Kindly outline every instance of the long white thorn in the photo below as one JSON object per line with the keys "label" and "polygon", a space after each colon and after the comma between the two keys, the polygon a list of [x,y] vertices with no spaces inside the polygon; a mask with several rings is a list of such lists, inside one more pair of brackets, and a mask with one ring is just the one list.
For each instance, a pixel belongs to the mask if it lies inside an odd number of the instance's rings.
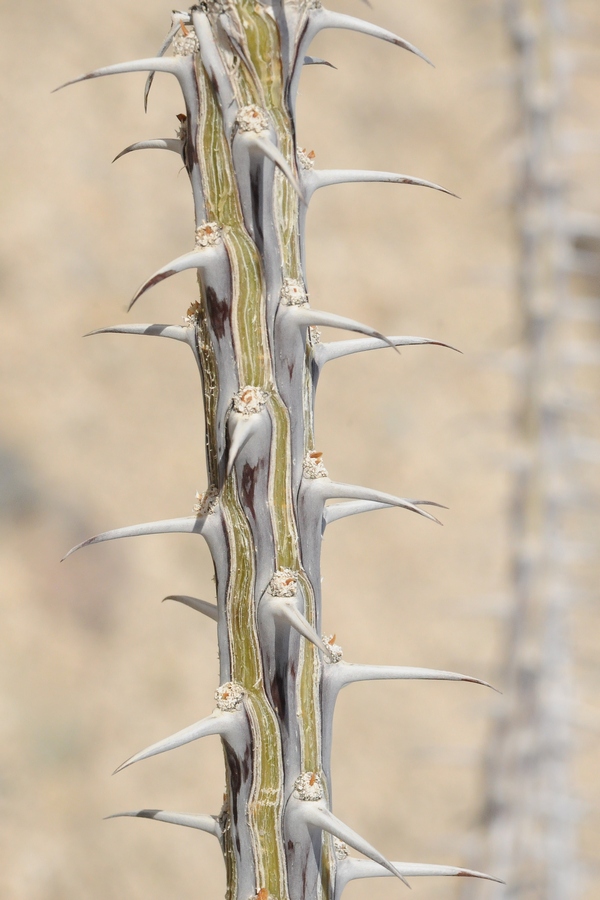
{"label": "long white thorn", "polygon": [[354,31],[369,36],[380,39],[393,44],[414,54],[432,66],[432,61],[414,45],[390,31],[364,20],[322,8],[311,11],[310,23],[309,27],[311,38],[324,29],[338,29]]}
{"label": "long white thorn", "polygon": [[114,775],[135,763],[177,748],[206,736],[217,735],[225,737],[232,734],[240,720],[238,711],[226,712],[215,710],[213,714],[187,727],[164,739],[153,744],[132,756],[115,769]]}
{"label": "long white thorn", "polygon": [[153,57],[116,64],[100,68],[72,79],[55,88],[53,93],[66,87],[83,81],[116,74],[124,74],[138,72],[163,72],[174,75],[180,79],[182,75],[182,67],[179,58],[171,58]]}
{"label": "long white thorn", "polygon": [[449,344],[436,340],[414,336],[387,336],[385,340],[376,338],[317,343],[313,348],[313,354],[320,369],[329,361],[362,352],[387,348],[392,344],[396,347],[431,345],[448,348],[460,353],[461,351]]}
{"label": "long white thorn", "polygon": [[332,654],[330,649],[311,625],[305,617],[297,608],[293,600],[280,597],[270,597],[266,600],[274,616],[282,619],[302,636],[309,641],[330,659],[332,659]]}
{"label": "long white thorn", "polygon": [[218,621],[218,609],[216,605],[206,601],[186,595],[169,595],[164,598],[162,602],[170,600],[180,603],[203,614],[214,621]]}
{"label": "long white thorn", "polygon": [[307,307],[287,307],[286,311],[289,315],[293,315],[300,326],[317,326],[330,327],[357,332],[379,339],[398,352],[394,344],[390,341],[382,334],[371,327],[363,324],[352,319],[337,315],[332,313],[320,311]]}
{"label": "long white thorn", "polygon": [[387,503],[376,501],[347,501],[349,502],[337,503],[325,507],[323,515],[323,533],[327,525],[344,518],[351,516],[381,509],[388,509],[393,508]]}
{"label": "long white thorn", "polygon": [[326,807],[322,801],[305,801],[302,805],[302,814],[306,822],[314,827],[322,829],[350,846],[387,870],[392,875],[398,878],[408,887],[410,886],[402,874],[378,851],[363,838],[335,816]]}
{"label": "long white thorn", "polygon": [[105,817],[106,820],[124,817],[132,817],[148,819],[191,828],[197,829],[213,835],[220,841],[222,840],[222,831],[216,816],[201,814],[185,814],[156,809],[142,809],[138,810],[128,811],[112,814]]}
{"label": "long white thorn", "polygon": [[249,147],[260,152],[274,163],[281,171],[293,187],[301,201],[306,202],[301,184],[278,147],[272,142],[266,134],[257,134],[249,133],[245,135],[245,140]]}
{"label": "long white thorn", "polygon": [[[157,57],[163,57],[166,52],[169,48],[182,22],[189,22],[189,15],[175,12],[173,12],[172,26],[157,53]],[[144,111],[147,112],[149,95],[153,82],[154,74],[152,71],[147,78],[144,90]]]}
{"label": "long white thorn", "polygon": [[132,299],[128,307],[128,312],[141,296],[148,290],[173,275],[189,269],[197,269],[206,267],[214,260],[214,249],[210,247],[192,251],[175,259],[158,270],[145,282],[139,288]]}
{"label": "long white thorn", "polygon": [[126,324],[96,329],[85,334],[84,337],[94,336],[101,334],[125,334],[162,337],[168,338],[187,343],[193,343],[193,329],[183,326],[176,325],[136,323],[134,324]]}
{"label": "long white thorn", "polygon": [[316,190],[328,186],[353,183],[384,183],[405,184],[426,187],[450,195],[458,199],[458,195],[438,184],[427,180],[403,174],[365,170],[317,169],[311,169],[303,173],[303,183],[308,201]]}
{"label": "long white thorn", "polygon": [[115,156],[113,163],[122,157],[127,154],[134,151],[146,149],[151,149],[168,150],[177,153],[181,158],[183,153],[183,144],[181,140],[174,138],[161,138],[135,142],[127,147]]}
{"label": "long white thorn", "polygon": [[251,437],[260,427],[260,413],[255,415],[247,416],[239,415],[232,411],[229,416],[227,422],[227,427],[229,439],[227,458],[227,464],[226,475],[229,477],[234,467],[237,458],[240,452]]}
{"label": "long white thorn", "polygon": [[335,689],[336,693],[348,684],[368,681],[393,680],[427,680],[461,682],[473,683],[490,688],[496,691],[489,683],[479,679],[459,673],[443,670],[415,667],[372,665],[347,663],[342,660],[334,665],[327,667],[324,675],[329,690],[329,684]]}
{"label": "long white thorn", "polygon": [[118,539],[137,536],[176,533],[195,533],[202,534],[206,521],[206,517],[189,516],[123,527],[102,533],[92,537],[71,548],[61,561],[62,562],[78,550],[91,545]]}
{"label": "long white thorn", "polygon": [[[349,857],[337,861],[334,900],[340,900],[343,891],[349,881],[362,878],[383,877],[391,877],[389,870],[374,861]],[[504,884],[502,880],[481,872],[452,866],[414,863],[395,861],[392,864],[397,871],[406,877],[439,876],[472,877]]]}
{"label": "long white thorn", "polygon": [[[416,502],[405,498],[400,498],[393,495],[360,486],[338,483],[323,479],[319,479],[316,483],[327,499],[344,499],[373,501],[385,503],[391,506],[408,509],[438,524],[442,524],[436,517],[419,508]],[[441,504],[430,501],[418,501],[418,503],[425,503],[443,508]]]}
{"label": "long white thorn", "polygon": [[[323,534],[326,527],[331,523],[347,517],[372,511],[392,508],[390,504],[385,502],[370,500],[359,500],[333,504],[324,508],[323,519]],[[428,501],[422,501],[410,500],[415,505],[430,505],[439,506],[441,505]]]}

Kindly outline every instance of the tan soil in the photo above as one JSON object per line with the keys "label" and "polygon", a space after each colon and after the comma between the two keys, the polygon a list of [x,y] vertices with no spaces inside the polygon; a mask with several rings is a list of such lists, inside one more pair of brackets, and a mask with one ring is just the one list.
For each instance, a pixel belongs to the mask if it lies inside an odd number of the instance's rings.
{"label": "tan soil", "polygon": [[[105,79],[50,96],[51,89],[76,73],[123,59],[150,55],[166,31],[170,7],[161,0],[106,0],[101,4],[62,0],[24,8],[7,0],[0,6],[2,84],[0,303],[1,330],[0,523],[4,622],[0,670],[0,896],[17,900],[122,900],[223,896],[224,878],[218,851],[207,835],[147,822],[101,820],[112,812],[146,806],[216,813],[222,800],[222,763],[217,740],[187,747],[111,778],[110,771],[131,753],[209,712],[217,674],[216,645],[211,623],[160,599],[173,591],[212,599],[211,565],[206,547],[189,537],[158,537],[89,549],[60,565],[59,559],[72,544],[108,527],[191,513],[195,491],[204,487],[200,393],[192,362],[181,346],[117,336],[79,337],[91,329],[125,320],[124,305],[144,276],[190,247],[192,229],[189,187],[170,154],[132,155],[110,167],[112,156],[135,139],[172,135],[181,106],[175,85],[158,76],[145,119],[141,103],[143,76]],[[518,343],[519,318],[512,288],[514,256],[508,199],[512,181],[510,94],[499,80],[509,62],[501,24],[479,0],[429,0],[408,4],[382,0],[372,12],[349,0],[344,10],[366,16],[412,40],[436,61],[435,71],[402,51],[350,34],[323,34],[312,49],[339,67],[305,71],[300,100],[299,141],[317,153],[318,165],[391,169],[442,182],[463,200],[408,186],[348,186],[317,194],[308,222],[311,295],[325,308],[368,322],[386,333],[426,334],[462,348],[463,356],[435,347],[368,355],[330,365],[318,398],[318,442],[334,477],[414,497],[429,497],[448,505],[443,528],[394,510],[332,526],[324,545],[325,631],[337,634],[347,659],[449,668],[494,681],[498,672],[509,592],[508,531],[515,389],[507,362]],[[336,725],[334,780],[336,812],[393,859],[476,864],[483,750],[497,698],[475,685],[358,685],[342,695]],[[594,753],[598,731],[598,613],[588,601],[573,616],[574,662],[582,713],[578,715],[576,781],[584,807],[579,851],[587,864],[598,858],[600,787]],[[192,274],[173,279],[142,300],[132,320],[179,322],[195,293]],[[388,880],[351,885],[347,897],[396,898],[402,887]],[[420,900],[458,897],[458,883],[424,880],[413,885]],[[590,75],[581,81],[580,114],[592,128],[600,99]],[[598,182],[578,191],[588,210],[600,210]],[[598,4],[580,2],[597,31],[600,25]],[[598,871],[591,873],[586,900],[599,895]],[[582,376],[586,391],[598,387],[596,369]],[[499,898],[499,889],[483,887],[480,898]],[[590,564],[587,587],[598,580]]]}

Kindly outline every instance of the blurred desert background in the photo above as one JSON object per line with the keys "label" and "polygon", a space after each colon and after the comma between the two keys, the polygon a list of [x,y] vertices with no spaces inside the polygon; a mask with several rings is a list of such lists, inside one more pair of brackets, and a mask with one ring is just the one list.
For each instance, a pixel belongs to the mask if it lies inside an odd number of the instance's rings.
{"label": "blurred desert background", "polygon": [[[143,807],[217,813],[224,782],[219,741],[210,739],[141,764],[111,778],[110,772],[131,753],[209,713],[218,678],[213,623],[161,598],[174,592],[213,599],[212,570],[206,545],[191,536],[146,537],[86,549],[60,565],[64,552],[88,536],[121,525],[190,514],[196,490],[204,489],[202,400],[191,354],[174,342],[111,335],[81,339],[91,329],[126,321],[125,304],[144,277],[190,247],[193,224],[189,186],[173,154],[133,154],[110,166],[117,152],[137,139],[173,136],[182,104],[174,80],[158,76],[144,117],[142,75],[118,76],[49,93],[66,79],[99,66],[155,53],[168,29],[171,7],[160,0],[51,1],[34,7],[0,2],[1,80],[0,397],[0,547],[2,606],[0,665],[0,896],[9,900],[96,900],[222,897],[225,883],[219,851],[207,834],[145,821],[102,821],[110,813]],[[299,101],[299,144],[316,152],[318,166],[393,170],[441,182],[462,200],[411,186],[342,185],[316,194],[308,223],[309,284],[314,305],[367,322],[385,333],[422,335],[450,342],[464,355],[433,346],[362,355],[330,364],[319,387],[316,434],[332,477],[407,496],[432,498],[446,505],[443,529],[396,509],[343,521],[327,530],[323,554],[325,631],[336,634],[349,661],[425,666],[466,672],[501,688],[511,590],[510,511],[514,495],[518,380],[514,375],[523,333],[516,291],[517,247],[512,204],[520,149],[511,83],[512,56],[498,6],[489,0],[378,0],[371,11],[355,0],[334,7],[372,20],[412,41],[435,61],[435,70],[405,52],[356,34],[325,32],[311,49],[338,67],[305,69]],[[484,762],[502,698],[475,685],[401,683],[353,686],[340,699],[334,737],[335,812],[392,859],[483,866]],[[589,401],[599,393],[598,367],[574,362],[571,377],[579,398],[574,427],[591,451],[564,475],[576,483],[569,541],[584,548],[571,568],[578,595],[569,613],[572,685],[570,773],[580,882],[572,898],[600,897],[599,655],[598,570],[593,548],[597,510],[599,425]],[[595,0],[578,0],[572,4],[570,130],[590,138],[568,158],[569,203],[591,215],[600,215],[600,8]],[[186,272],[143,297],[131,321],[179,323],[195,293],[194,276]],[[461,898],[459,879],[413,879],[415,898]],[[405,888],[389,879],[350,884],[346,898],[396,898]],[[598,305],[600,254],[596,266],[571,281],[575,296]],[[518,896],[484,883],[471,896],[480,900]],[[580,327],[591,345],[599,339],[598,312]]]}

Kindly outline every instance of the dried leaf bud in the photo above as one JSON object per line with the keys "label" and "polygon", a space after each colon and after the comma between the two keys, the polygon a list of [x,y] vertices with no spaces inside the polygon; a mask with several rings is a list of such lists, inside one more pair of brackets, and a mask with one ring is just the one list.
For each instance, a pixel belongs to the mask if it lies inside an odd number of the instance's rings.
{"label": "dried leaf bud", "polygon": [[215,692],[215,698],[218,708],[222,711],[235,711],[240,705],[244,695],[244,690],[240,684],[233,682],[229,682],[220,686]]}
{"label": "dried leaf bud", "polygon": [[268,398],[268,393],[258,387],[250,386],[246,386],[236,393],[233,398],[233,408],[235,412],[244,416],[251,416],[261,411],[265,404]]}
{"label": "dried leaf bud", "polygon": [[297,572],[287,568],[283,568],[274,573],[269,584],[269,591],[272,596],[277,597],[292,597],[296,596],[297,590],[297,585],[298,577]]}
{"label": "dried leaf bud", "polygon": [[190,25],[186,26],[182,24],[180,30],[173,38],[172,45],[173,52],[175,56],[190,56],[198,52],[199,48],[198,40],[195,31]]}
{"label": "dried leaf bud", "polygon": [[338,860],[342,860],[348,858],[349,854],[348,847],[346,843],[336,838],[335,837],[333,841],[335,854]]}
{"label": "dried leaf bud", "polygon": [[322,799],[324,795],[321,777],[318,772],[303,772],[296,780],[294,786],[295,792],[299,799],[309,801],[317,801]]}
{"label": "dried leaf bud", "polygon": [[219,225],[215,222],[204,222],[196,229],[195,238],[195,245],[196,249],[218,246],[222,239],[222,231]]}
{"label": "dried leaf bud", "polygon": [[297,152],[297,156],[298,162],[301,168],[305,170],[310,170],[314,168],[315,152],[312,150],[307,152],[304,148],[298,148]]}
{"label": "dried leaf bud", "polygon": [[251,104],[240,109],[237,114],[236,119],[238,127],[241,132],[251,132],[260,133],[269,129],[269,121],[266,112],[258,106]]}
{"label": "dried leaf bud", "polygon": [[308,305],[308,297],[305,289],[302,283],[295,279],[289,278],[285,278],[283,284],[280,294],[281,303],[286,306],[304,306]]}
{"label": "dried leaf bud", "polygon": [[334,664],[340,661],[343,657],[343,652],[342,647],[335,643],[336,635],[322,635],[322,639],[329,649],[329,662]]}
{"label": "dried leaf bud", "polygon": [[219,492],[215,486],[209,488],[203,493],[196,492],[196,501],[193,508],[193,513],[199,517],[209,515],[213,513],[218,503]]}
{"label": "dried leaf bud", "polygon": [[303,471],[306,478],[313,479],[328,477],[328,473],[322,461],[323,452],[315,451],[310,451],[305,458],[303,465]]}

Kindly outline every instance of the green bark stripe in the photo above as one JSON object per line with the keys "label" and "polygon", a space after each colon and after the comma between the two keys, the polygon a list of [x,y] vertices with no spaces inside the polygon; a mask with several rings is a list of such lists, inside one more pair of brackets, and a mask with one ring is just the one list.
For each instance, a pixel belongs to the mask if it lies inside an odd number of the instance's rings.
{"label": "green bark stripe", "polygon": [[238,0],[237,7],[245,31],[247,51],[259,81],[264,105],[268,108],[281,106],[283,101],[283,83],[279,34],[274,18],[259,4],[252,0]]}
{"label": "green bark stripe", "polygon": [[[303,282],[304,279],[300,257],[298,226],[298,210],[299,198],[294,188],[280,170],[275,171],[275,205],[277,212],[277,222],[280,233],[280,244],[285,275]],[[286,113],[278,109],[271,109],[271,115],[274,123],[277,136],[278,146],[293,171],[297,173],[297,164],[295,156],[295,146],[290,130],[290,122]]]}
{"label": "green bark stripe", "polygon": [[291,492],[290,465],[291,467],[289,412],[278,394],[274,393],[271,398],[270,407],[273,425],[270,467],[270,490],[271,512],[274,532],[276,555],[276,567],[298,570],[300,566],[298,547],[298,539]]}
{"label": "green bark stripe", "polygon": [[250,526],[239,501],[234,484],[235,479],[232,475],[227,481],[221,493],[221,505],[227,527],[230,547],[230,574],[227,597],[227,614],[229,635],[231,650],[231,664],[232,680],[239,683],[247,690],[255,689],[262,681],[262,669],[259,644],[256,632],[254,597],[255,578],[254,559],[254,545]]}
{"label": "green bark stripe", "polygon": [[282,756],[280,735],[277,719],[263,692],[250,691],[246,699],[246,709],[250,718],[254,744],[252,796],[248,813],[255,841],[256,882],[259,889],[265,887],[270,895],[278,899],[285,900],[288,896],[285,859],[283,853],[283,840],[281,831],[282,793]]}
{"label": "green bark stripe", "polygon": [[[297,683],[298,707],[302,712],[301,722],[302,740],[302,768],[306,771],[321,771],[320,694],[319,689],[321,670],[320,652],[312,643],[304,641]],[[299,574],[299,581],[305,600],[305,617],[314,627],[316,623],[314,593],[311,583],[302,570]]]}
{"label": "green bark stripe", "polygon": [[266,887],[274,897],[287,898],[284,857],[280,822],[282,801],[281,790],[283,779],[280,737],[277,720],[264,692],[259,642],[256,630],[254,551],[251,530],[236,493],[233,478],[229,478],[222,492],[222,508],[230,543],[230,577],[227,599],[227,618],[231,659],[232,680],[242,685],[247,692],[246,707],[251,719],[254,743],[252,800],[246,813],[254,841],[257,888]]}
{"label": "green bark stripe", "polygon": [[271,368],[265,317],[266,307],[261,264],[256,248],[246,232],[239,229],[231,229],[225,233],[224,238],[229,255],[232,270],[233,286],[233,312],[234,332],[237,340],[236,357],[239,372],[240,386],[249,385],[266,389],[270,388],[272,379]]}
{"label": "green bark stripe", "polygon": [[200,111],[197,141],[199,160],[202,172],[202,180],[205,203],[208,218],[224,226],[243,229],[243,221],[229,145],[225,137],[221,112],[212,87],[203,67],[198,60],[197,67],[197,76],[200,99]]}

